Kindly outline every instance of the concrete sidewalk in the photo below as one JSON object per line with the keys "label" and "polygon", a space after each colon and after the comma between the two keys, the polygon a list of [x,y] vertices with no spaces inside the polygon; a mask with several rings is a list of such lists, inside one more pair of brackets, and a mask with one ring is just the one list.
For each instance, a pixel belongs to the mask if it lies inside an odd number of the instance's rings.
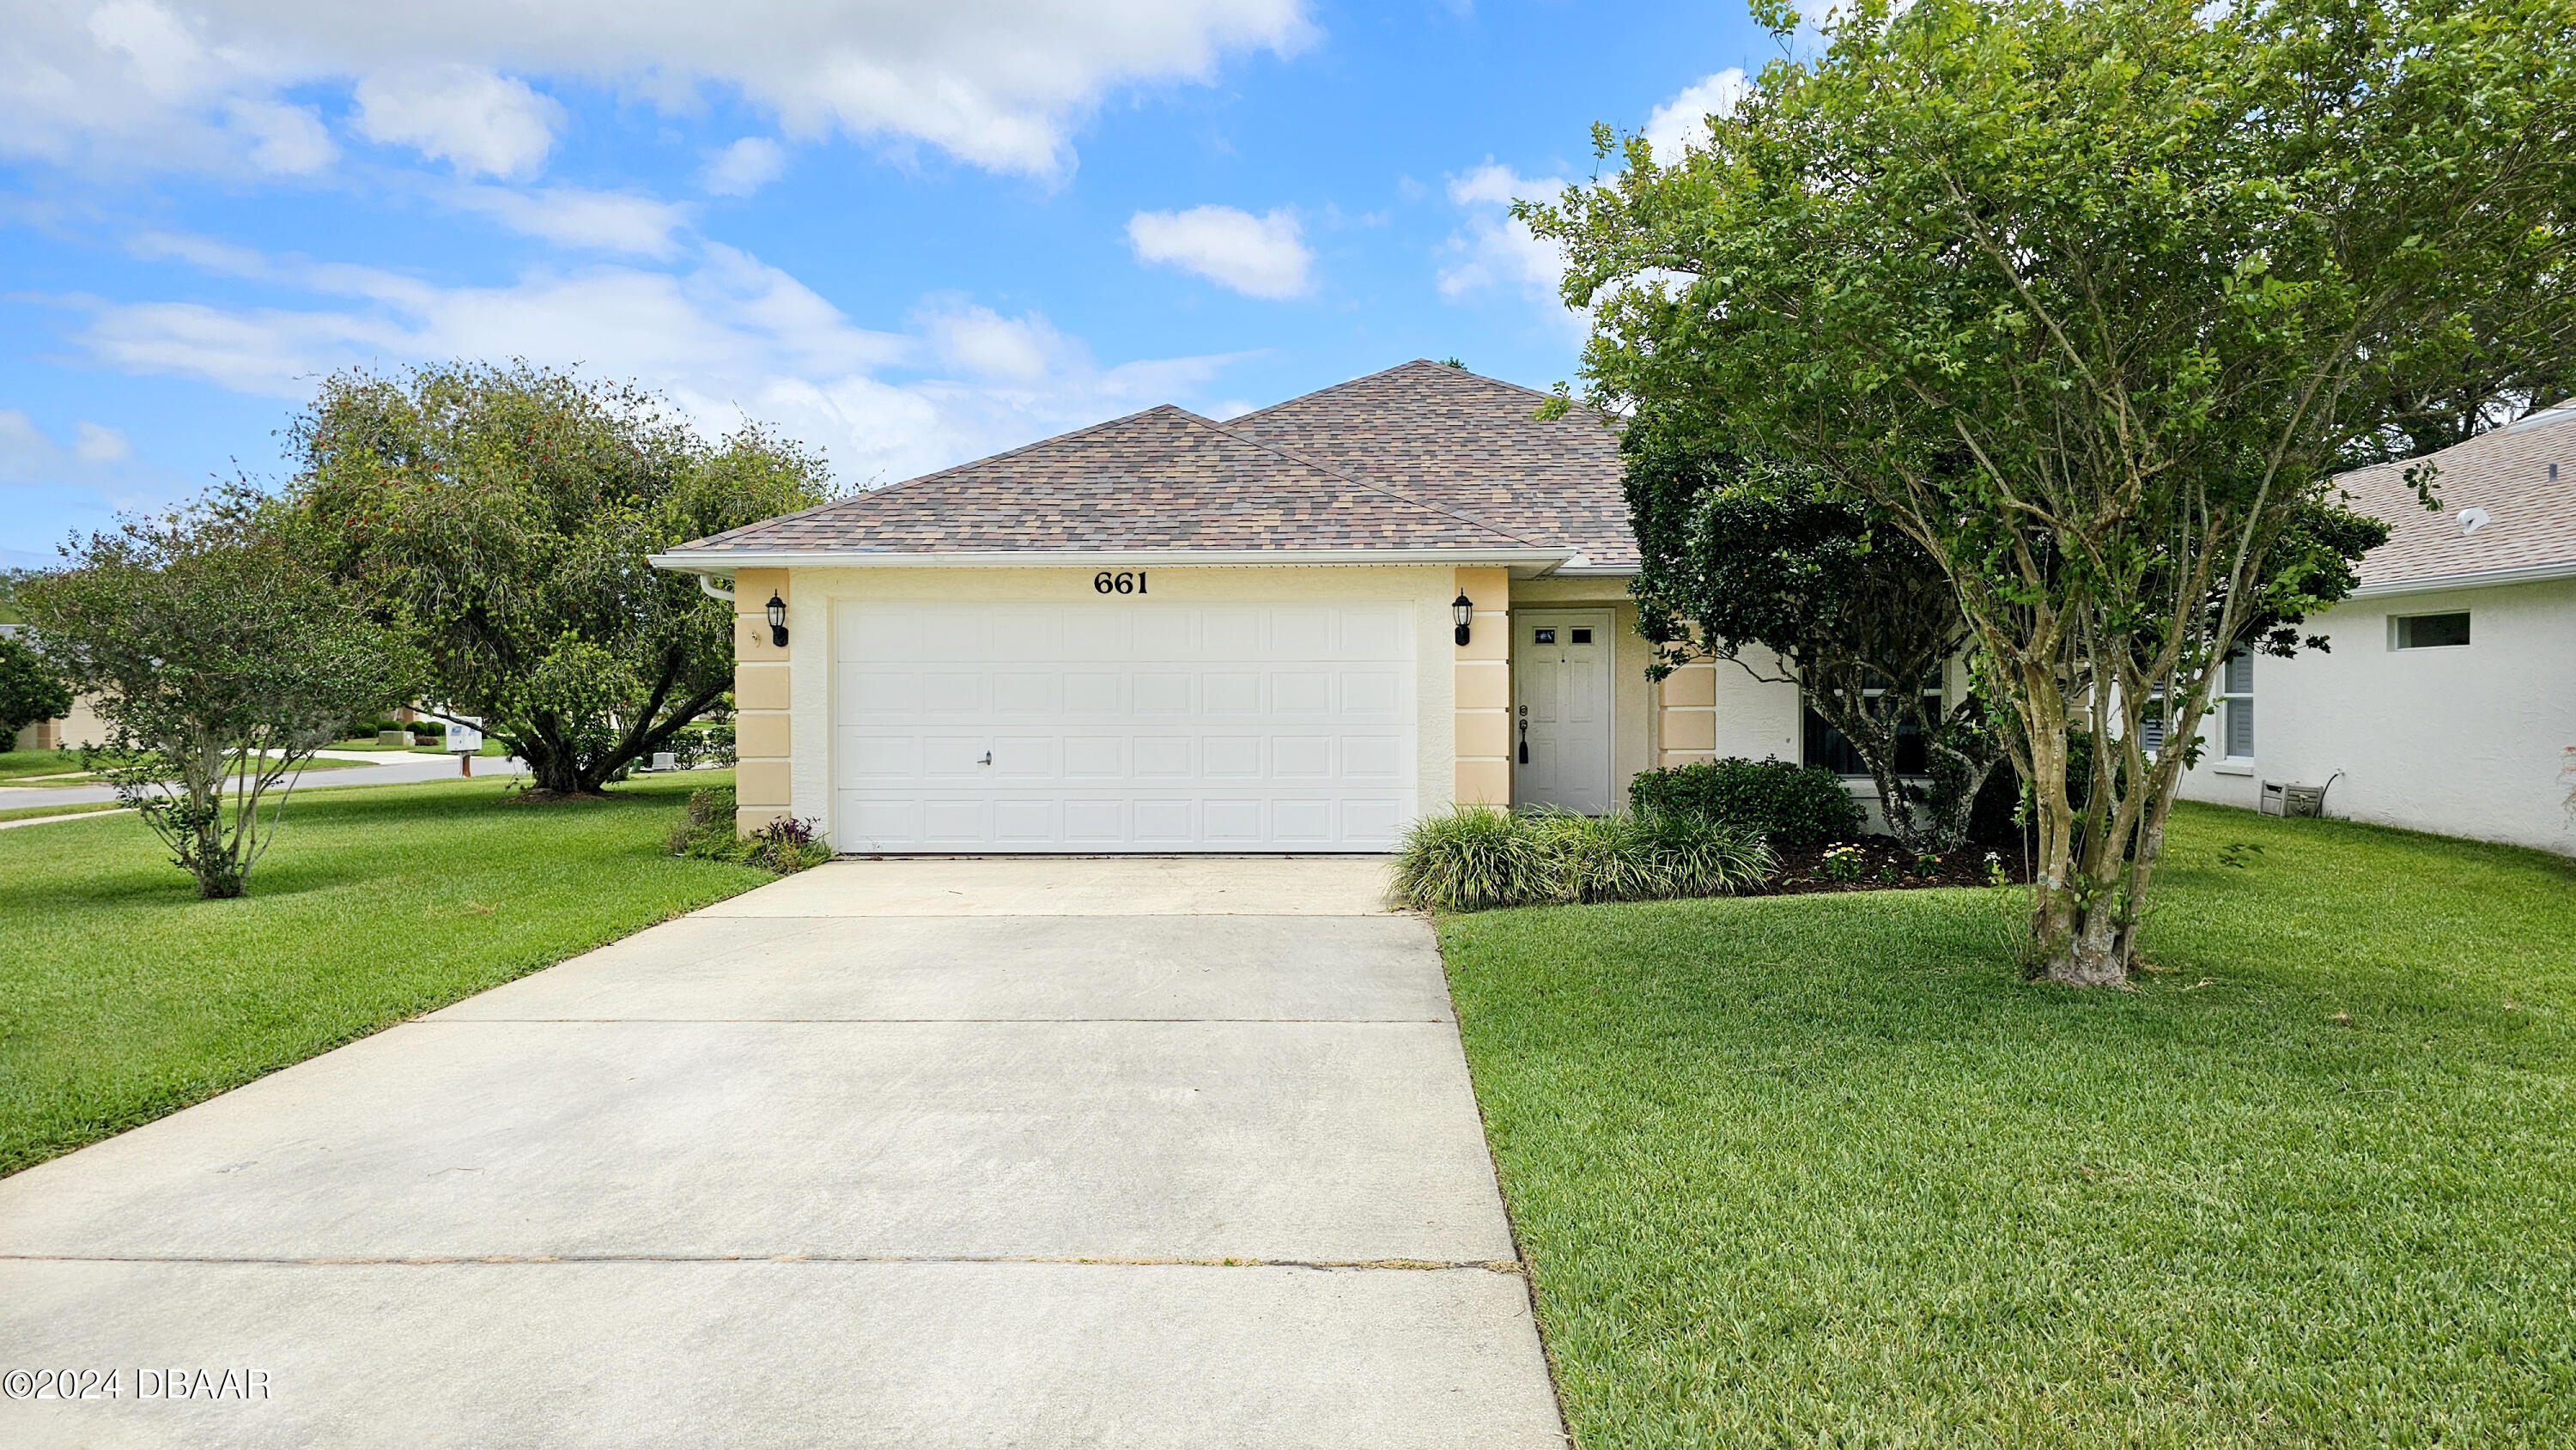
{"label": "concrete sidewalk", "polygon": [[[839,862],[669,923],[0,1183],[0,1367],[125,1368],[123,1397],[72,1403],[0,1399],[0,1443],[111,1445],[1555,1446],[1564,1443],[1427,925],[1376,911],[1381,861],[1274,860]],[[136,1368],[264,1371],[267,1399],[134,1399]]]}

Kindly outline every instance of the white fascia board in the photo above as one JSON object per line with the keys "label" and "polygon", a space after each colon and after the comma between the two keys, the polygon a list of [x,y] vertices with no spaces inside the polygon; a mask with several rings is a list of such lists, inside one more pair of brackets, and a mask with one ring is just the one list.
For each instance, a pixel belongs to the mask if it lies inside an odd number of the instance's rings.
{"label": "white fascia board", "polygon": [[2376,598],[2503,586],[2524,583],[2576,578],[2576,559],[2544,564],[2432,576],[2362,585],[2347,596],[2353,599]]}
{"label": "white fascia board", "polygon": [[1364,549],[1246,550],[1142,549],[1038,551],[866,551],[862,550],[682,551],[648,556],[655,567],[687,572],[730,574],[745,568],[1047,568],[1152,567],[1338,567],[1450,565],[1503,565],[1540,574],[1551,572],[1576,555],[1568,549]]}

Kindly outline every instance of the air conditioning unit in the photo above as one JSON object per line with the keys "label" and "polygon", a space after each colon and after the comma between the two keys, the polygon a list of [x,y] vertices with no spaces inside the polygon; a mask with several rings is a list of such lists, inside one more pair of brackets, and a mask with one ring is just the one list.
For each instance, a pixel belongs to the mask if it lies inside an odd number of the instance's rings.
{"label": "air conditioning unit", "polygon": [[2263,814],[2284,817],[2321,817],[2325,786],[2266,781],[2261,784],[2258,810]]}

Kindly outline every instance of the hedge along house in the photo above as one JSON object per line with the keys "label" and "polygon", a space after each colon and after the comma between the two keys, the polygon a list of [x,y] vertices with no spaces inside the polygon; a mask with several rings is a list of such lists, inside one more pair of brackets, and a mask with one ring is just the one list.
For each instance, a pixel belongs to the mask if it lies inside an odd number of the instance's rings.
{"label": "hedge along house", "polygon": [[[1167,405],[686,545],[653,562],[730,582],[737,611],[738,797],[745,831],[787,815],[814,820],[842,852],[1383,851],[1414,817],[1460,802],[1614,809],[1641,768],[1709,758],[1729,733],[1709,666],[1651,684],[1626,587],[1636,568],[1614,431],[1584,412],[1540,422],[1541,393],[1419,360],[1221,423]],[[1795,691],[1785,710],[1756,711],[1763,740],[1725,741],[1737,753],[1796,755]]]}
{"label": "hedge along house", "polygon": [[[2203,731],[2201,756],[2181,784],[2186,797],[2261,809],[2269,786],[2277,806],[2289,804],[2288,786],[2323,787],[2322,814],[2576,853],[2576,572],[2576,402],[2541,411],[2429,456],[2352,472],[2337,480],[2355,507],[2391,524],[2391,538],[2363,560],[2354,597],[2306,622],[2301,633],[2325,635],[2331,648],[2284,659],[2241,654],[2230,661]],[[2439,511],[2423,508],[2406,474],[2423,461],[2434,465]]]}

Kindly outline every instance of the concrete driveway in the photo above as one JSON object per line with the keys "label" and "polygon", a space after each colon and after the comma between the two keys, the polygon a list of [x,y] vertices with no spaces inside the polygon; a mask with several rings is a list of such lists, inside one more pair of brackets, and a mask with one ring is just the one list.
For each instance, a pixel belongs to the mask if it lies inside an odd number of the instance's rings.
{"label": "concrete driveway", "polygon": [[1191,860],[837,862],[666,924],[0,1183],[0,1370],[118,1371],[121,1394],[75,1402],[0,1398],[0,1443],[18,1445],[1532,1447],[1564,1443],[1427,925],[1377,909],[1384,865],[1370,860]]}

